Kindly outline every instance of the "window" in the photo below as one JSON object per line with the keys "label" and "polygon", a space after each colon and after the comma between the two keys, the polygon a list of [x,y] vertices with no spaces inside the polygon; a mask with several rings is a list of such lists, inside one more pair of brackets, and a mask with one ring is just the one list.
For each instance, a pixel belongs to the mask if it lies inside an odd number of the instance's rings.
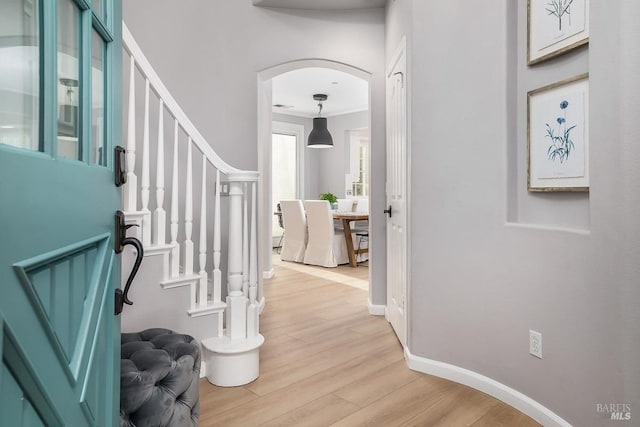
{"label": "window", "polygon": [[0,144],[36,151],[41,151],[39,134],[40,94],[39,78],[41,37],[39,24],[41,11],[37,0],[3,0],[0,6],[0,15],[3,23],[0,27]]}
{"label": "window", "polygon": [[54,2],[38,0],[1,0],[0,16],[7,18],[0,27],[0,144],[46,153],[53,156],[106,166],[105,145],[110,137],[106,121],[111,117],[111,105],[107,104],[112,75],[105,75],[114,54],[112,25],[110,14],[114,3],[109,0],[58,0]]}
{"label": "window", "polygon": [[352,182],[351,195],[355,197],[368,197],[369,193],[370,171],[369,172],[370,156],[370,149],[369,138],[367,129],[350,131],[350,173]]}
{"label": "window", "polygon": [[[282,200],[287,200],[303,198],[302,185],[301,161],[302,153],[300,146],[303,140],[304,130],[304,126],[281,122],[273,122],[272,147],[272,165],[271,169],[272,207],[274,213],[277,209],[277,204]],[[283,231],[280,227],[278,220],[272,221],[272,236],[280,238]]]}

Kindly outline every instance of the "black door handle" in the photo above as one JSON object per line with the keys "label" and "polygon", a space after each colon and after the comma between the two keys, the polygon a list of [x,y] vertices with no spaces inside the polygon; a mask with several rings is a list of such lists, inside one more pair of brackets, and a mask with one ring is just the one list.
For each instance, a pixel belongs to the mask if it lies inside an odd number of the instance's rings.
{"label": "black door handle", "polygon": [[392,207],[393,206],[389,205],[389,208],[384,210],[384,213],[389,215],[389,218],[393,217],[392,216]]}
{"label": "black door handle", "polygon": [[144,251],[143,246],[139,239],[132,237],[126,237],[126,230],[131,227],[136,225],[126,225],[123,211],[117,211],[115,217],[115,226],[116,230],[115,243],[115,253],[121,253],[126,245],[134,246],[137,251],[136,259],[131,272],[125,284],[124,290],[118,288],[115,292],[115,314],[118,315],[122,312],[124,304],[131,305],[134,303],[128,299],[128,293],[134,278],[138,271],[144,256]]}

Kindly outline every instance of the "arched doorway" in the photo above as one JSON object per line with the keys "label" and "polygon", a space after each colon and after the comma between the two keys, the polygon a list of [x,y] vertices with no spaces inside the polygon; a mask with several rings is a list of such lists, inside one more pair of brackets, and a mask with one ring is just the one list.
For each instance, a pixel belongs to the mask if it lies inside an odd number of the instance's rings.
{"label": "arched doorway", "polygon": [[[261,246],[263,265],[261,266],[265,279],[273,276],[273,266],[271,261],[272,247],[272,224],[275,219],[272,214],[273,208],[271,204],[271,157],[273,92],[272,82],[275,77],[297,70],[308,68],[322,68],[339,71],[364,80],[367,84],[368,99],[367,124],[370,129],[371,125],[371,80],[372,74],[362,69],[339,62],[323,59],[302,59],[284,63],[262,70],[258,74],[258,162],[261,179],[259,210],[260,214]],[[306,194],[305,198],[318,198],[313,194]],[[369,270],[369,283],[372,284],[371,270]]]}

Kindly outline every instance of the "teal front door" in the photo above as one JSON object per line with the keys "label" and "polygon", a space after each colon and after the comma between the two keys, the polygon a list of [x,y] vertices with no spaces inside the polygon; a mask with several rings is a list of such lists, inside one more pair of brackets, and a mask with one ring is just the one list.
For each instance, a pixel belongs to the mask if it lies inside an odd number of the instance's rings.
{"label": "teal front door", "polygon": [[119,317],[114,316],[114,289],[119,286],[119,262],[114,252],[114,215],[120,206],[120,191],[114,186],[113,146],[121,139],[121,23],[120,0],[1,0],[0,5],[0,356],[0,426],[115,426],[118,421],[119,393]]}

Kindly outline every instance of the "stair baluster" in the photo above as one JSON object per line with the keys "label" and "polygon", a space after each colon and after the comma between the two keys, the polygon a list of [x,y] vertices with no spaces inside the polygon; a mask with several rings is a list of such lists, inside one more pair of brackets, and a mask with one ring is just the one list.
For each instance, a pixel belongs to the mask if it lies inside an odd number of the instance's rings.
{"label": "stair baluster", "polygon": [[178,168],[178,144],[179,140],[178,136],[179,132],[179,124],[176,118],[174,120],[174,134],[173,157],[172,183],[171,194],[171,211],[170,215],[171,225],[170,229],[171,235],[171,243],[172,247],[171,254],[171,260],[170,275],[173,279],[179,276],[180,246],[177,242],[179,224],[179,187],[178,183],[179,179]]}
{"label": "stair baluster", "polygon": [[199,250],[199,263],[200,269],[199,274],[200,276],[198,294],[198,306],[204,306],[207,304],[208,296],[208,275],[206,271],[207,245],[207,241],[206,237],[207,233],[207,228],[206,183],[206,173],[207,161],[205,155],[202,158],[202,172],[201,195],[200,227]]}
{"label": "stair baluster", "polygon": [[243,201],[243,232],[242,236],[243,240],[243,253],[242,257],[243,261],[242,276],[243,281],[242,284],[242,291],[244,296],[248,298],[249,276],[249,239],[248,216],[248,207],[247,184],[245,181],[242,185],[244,194]]}
{"label": "stair baluster", "polygon": [[147,247],[151,245],[151,217],[149,208],[150,182],[149,159],[150,155],[149,150],[149,106],[150,84],[149,80],[145,78],[145,99],[143,131],[142,167],[141,190],[142,213],[143,213],[141,230],[143,239],[142,240],[144,246]]}
{"label": "stair baluster", "polygon": [[221,239],[220,232],[221,234],[220,215],[220,194],[221,190],[220,177],[220,172],[218,169],[216,172],[215,196],[214,215],[214,227],[213,250],[213,302],[217,303],[221,302],[222,275],[220,267],[221,255]]}
{"label": "stair baluster", "polygon": [[136,121],[135,98],[135,59],[130,57],[129,95],[128,102],[128,130],[127,135],[126,158],[127,181],[124,186],[123,191],[123,207],[125,212],[132,212],[137,210],[137,177],[135,173],[136,137]]}
{"label": "stair baluster", "polygon": [[157,206],[155,210],[155,215],[153,225],[153,240],[155,245],[166,245],[166,213],[163,207],[165,190],[164,187],[165,183],[164,146],[164,103],[161,98],[159,102],[158,125],[157,159],[156,172],[156,200]]}
{"label": "stair baluster", "polygon": [[186,186],[185,215],[185,251],[184,270],[186,275],[193,275],[193,261],[194,247],[192,239],[193,217],[193,189],[192,178],[193,174],[192,159],[192,142],[190,137],[188,138],[187,155]]}
{"label": "stair baluster", "polygon": [[256,184],[254,181],[251,185],[251,206],[250,235],[249,266],[249,305],[247,313],[247,338],[257,337],[259,333],[259,308],[257,300],[257,266],[257,216],[256,211],[257,205]]}

